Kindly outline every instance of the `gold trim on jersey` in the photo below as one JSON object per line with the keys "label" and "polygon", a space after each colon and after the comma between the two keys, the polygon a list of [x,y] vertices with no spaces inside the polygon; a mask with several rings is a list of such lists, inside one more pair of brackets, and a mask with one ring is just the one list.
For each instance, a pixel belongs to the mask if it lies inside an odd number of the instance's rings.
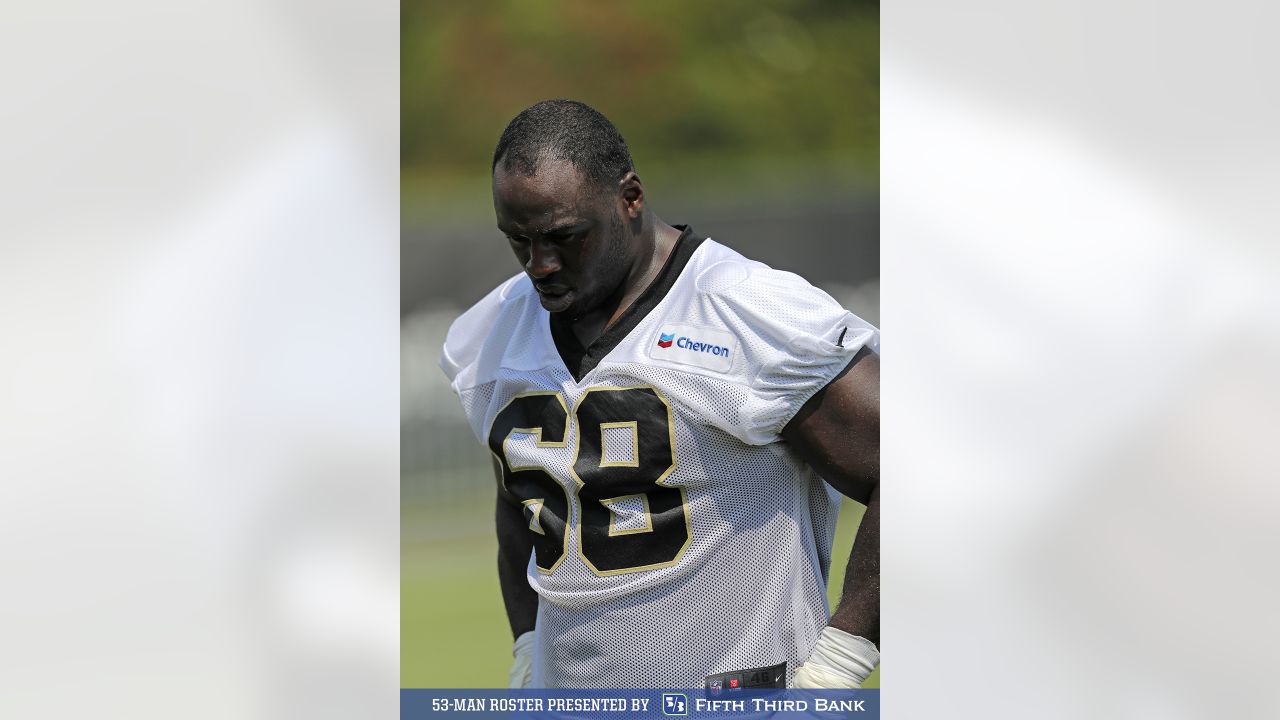
{"label": "gold trim on jersey", "polygon": [[536,447],[549,448],[563,448],[567,446],[570,422],[569,411],[562,392],[558,391],[527,391],[514,396],[494,415],[495,419],[509,406],[517,400],[525,397],[548,396],[555,396],[565,413],[565,432],[564,439],[558,442],[550,441],[543,442],[543,427],[515,427],[511,429],[503,441],[503,447],[504,455],[507,455],[507,462],[513,472],[525,470],[540,469],[549,472],[546,467],[540,465],[522,466],[517,467],[511,464],[510,456],[506,451],[507,443],[514,434],[532,435],[536,436]]}
{"label": "gold trim on jersey", "polygon": [[[546,395],[555,396],[565,413],[564,424],[564,439],[558,442],[552,441],[543,441],[543,428],[539,426],[528,428],[512,428],[502,441],[503,460],[513,473],[526,470],[542,470],[563,493],[566,501],[566,513],[562,543],[562,554],[549,568],[544,568],[537,564],[537,550],[532,551],[534,566],[542,575],[551,575],[568,555],[568,549],[573,507],[573,500],[565,487],[558,481],[549,468],[543,465],[522,466],[518,467],[512,465],[507,449],[507,443],[513,434],[534,435],[536,447],[547,448],[563,448],[567,446],[572,420],[563,393],[558,390],[523,391],[513,396],[494,414],[494,421],[513,403],[521,398]],[[530,529],[545,535],[539,520],[542,504],[540,504],[530,523]],[[510,489],[506,487],[505,478],[499,479],[507,493],[511,493]],[[538,528],[533,527],[533,522],[537,522]],[[546,499],[540,499],[544,504]],[[522,501],[527,505],[529,501]],[[496,455],[490,450],[491,455]]]}
{"label": "gold trim on jersey", "polygon": [[[610,467],[639,467],[638,426],[638,421],[630,421],[600,423],[601,441],[601,468]],[[629,429],[632,447],[631,460],[627,461],[605,461],[606,435],[606,429],[621,429],[623,428]]]}
{"label": "gold trim on jersey", "polygon": [[[635,534],[653,531],[651,512],[647,494],[640,493],[602,499],[598,501],[611,512],[611,518],[608,535],[615,536]],[[620,518],[619,513],[613,509],[612,504],[635,498],[639,498],[643,508],[642,512],[644,521],[644,527],[621,529],[617,528]]]}
{"label": "gold trim on jersey", "polygon": [[540,514],[545,502],[545,498],[532,498],[534,499],[525,500],[522,504],[530,509],[529,529],[539,534],[546,535],[540,523]]}
{"label": "gold trim on jersey", "polygon": [[[685,488],[667,484],[666,481],[676,469],[678,465],[674,427],[674,414],[670,402],[657,387],[650,385],[641,385],[626,387],[609,385],[586,388],[575,401],[572,416],[576,421],[578,417],[578,410],[587,396],[594,392],[650,389],[667,409],[667,426],[670,438],[671,464],[653,483],[678,490],[680,494],[687,539],[671,560],[664,562],[602,571],[594,566],[583,552],[581,538],[581,527],[579,529],[578,555],[586,566],[596,575],[603,577],[674,566],[679,562],[691,543],[693,538],[687,494]],[[574,469],[580,451],[582,431],[581,426],[575,436],[575,447],[572,461],[567,468],[576,485],[574,495],[579,507],[579,526],[581,526],[581,503],[580,492],[585,485]],[[652,517],[646,516],[647,525],[652,528]],[[639,461],[637,452],[637,467]]]}

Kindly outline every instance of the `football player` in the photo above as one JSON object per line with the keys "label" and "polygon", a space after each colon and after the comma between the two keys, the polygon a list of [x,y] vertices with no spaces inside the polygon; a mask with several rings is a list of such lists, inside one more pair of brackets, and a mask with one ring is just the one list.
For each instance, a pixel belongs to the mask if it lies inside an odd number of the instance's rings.
{"label": "football player", "polygon": [[[603,115],[578,101],[558,100],[537,103],[512,119],[492,156],[493,193],[497,223],[523,269],[458,318],[449,331],[440,361],[476,435],[493,455],[497,485],[496,517],[501,588],[515,639],[512,687],[858,687],[878,663],[878,497],[879,332],[801,278],[751,260],[685,226],[669,226],[653,213],[623,137]],[[841,602],[829,618],[826,590],[839,491],[867,506],[849,561]]]}

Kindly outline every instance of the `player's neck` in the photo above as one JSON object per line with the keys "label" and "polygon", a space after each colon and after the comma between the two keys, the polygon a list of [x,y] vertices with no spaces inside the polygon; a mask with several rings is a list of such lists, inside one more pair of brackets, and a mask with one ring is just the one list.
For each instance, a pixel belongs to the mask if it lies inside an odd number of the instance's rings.
{"label": "player's neck", "polygon": [[635,302],[654,281],[668,260],[682,232],[654,216],[653,221],[653,234],[647,242],[643,242],[630,271],[614,297],[602,305],[600,310],[590,313],[573,323],[572,330],[584,347],[588,346],[624,315]]}

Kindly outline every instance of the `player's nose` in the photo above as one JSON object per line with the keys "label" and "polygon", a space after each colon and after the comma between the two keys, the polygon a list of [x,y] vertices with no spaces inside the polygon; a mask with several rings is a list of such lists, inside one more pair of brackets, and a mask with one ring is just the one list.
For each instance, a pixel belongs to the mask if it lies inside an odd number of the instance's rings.
{"label": "player's nose", "polygon": [[535,241],[531,243],[529,258],[526,264],[526,272],[531,276],[538,279],[546,277],[560,270],[562,266],[558,254],[553,246],[549,243]]}

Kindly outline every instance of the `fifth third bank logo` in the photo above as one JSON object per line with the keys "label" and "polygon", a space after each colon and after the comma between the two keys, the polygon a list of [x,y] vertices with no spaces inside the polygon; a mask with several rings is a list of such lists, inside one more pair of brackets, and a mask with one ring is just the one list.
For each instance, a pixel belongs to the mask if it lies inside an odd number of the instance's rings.
{"label": "fifth third bank logo", "polygon": [[669,716],[683,716],[688,715],[687,704],[687,696],[682,693],[664,693],[662,697],[663,699],[663,714]]}

